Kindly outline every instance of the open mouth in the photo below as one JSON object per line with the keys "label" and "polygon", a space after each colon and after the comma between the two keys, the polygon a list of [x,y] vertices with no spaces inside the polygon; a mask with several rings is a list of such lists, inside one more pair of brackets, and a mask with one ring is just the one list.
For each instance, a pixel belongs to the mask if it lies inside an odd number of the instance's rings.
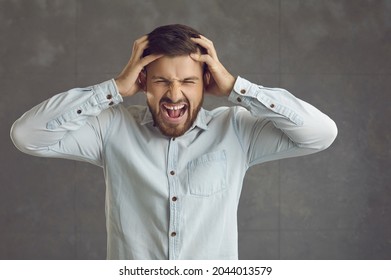
{"label": "open mouth", "polygon": [[161,106],[161,107],[165,113],[166,117],[167,117],[171,120],[180,120],[185,114],[187,110],[188,106],[187,104],[175,104],[163,103]]}

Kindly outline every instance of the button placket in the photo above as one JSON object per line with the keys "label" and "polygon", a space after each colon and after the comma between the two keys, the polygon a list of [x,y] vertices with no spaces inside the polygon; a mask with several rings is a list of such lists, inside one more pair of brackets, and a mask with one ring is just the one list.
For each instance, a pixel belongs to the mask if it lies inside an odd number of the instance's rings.
{"label": "button placket", "polygon": [[169,190],[169,195],[170,199],[169,204],[169,211],[170,211],[168,232],[169,238],[169,259],[176,259],[178,248],[178,220],[179,213],[177,190],[179,182],[179,179],[177,175],[178,151],[178,147],[177,142],[175,138],[171,138],[169,142],[168,153],[168,162],[167,171]]}

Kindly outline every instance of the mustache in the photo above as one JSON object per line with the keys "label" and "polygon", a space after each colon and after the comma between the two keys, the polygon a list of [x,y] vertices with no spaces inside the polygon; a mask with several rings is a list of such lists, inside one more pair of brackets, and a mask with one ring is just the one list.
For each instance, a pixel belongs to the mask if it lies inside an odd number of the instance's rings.
{"label": "mustache", "polygon": [[181,104],[185,103],[188,104],[188,101],[187,100],[183,98],[179,100],[178,100],[175,102],[171,99],[168,97],[164,97],[160,100],[160,104],[163,103],[177,104]]}

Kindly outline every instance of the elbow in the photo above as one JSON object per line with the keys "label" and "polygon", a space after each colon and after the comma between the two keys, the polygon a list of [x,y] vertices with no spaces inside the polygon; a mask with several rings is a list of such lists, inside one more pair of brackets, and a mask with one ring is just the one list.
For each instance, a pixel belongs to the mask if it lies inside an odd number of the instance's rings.
{"label": "elbow", "polygon": [[299,146],[303,148],[307,148],[313,150],[313,152],[318,152],[326,149],[330,147],[336,138],[338,133],[337,127],[334,121],[329,118],[327,121],[319,123],[314,124],[314,126],[308,130],[303,136],[303,140]]}
{"label": "elbow", "polygon": [[18,121],[15,121],[10,130],[10,137],[12,141],[16,148],[22,152],[27,153],[29,153],[28,132],[27,134],[26,130],[20,120],[16,120]]}
{"label": "elbow", "polygon": [[333,120],[329,119],[331,120],[324,126],[322,135],[321,139],[320,150],[324,150],[330,147],[335,140],[338,134],[338,129],[336,124]]}

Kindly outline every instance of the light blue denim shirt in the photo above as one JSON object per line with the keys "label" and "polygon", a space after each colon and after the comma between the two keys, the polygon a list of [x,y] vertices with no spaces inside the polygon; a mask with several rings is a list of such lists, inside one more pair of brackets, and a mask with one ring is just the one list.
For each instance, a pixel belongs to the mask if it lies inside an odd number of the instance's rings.
{"label": "light blue denim shirt", "polygon": [[337,134],[336,125],[330,118],[312,106],[282,89],[262,87],[238,77],[229,98],[237,106],[217,108],[211,111],[201,109],[193,126],[182,136],[174,139],[163,136],[155,125],[147,106],[131,106],[127,109],[121,104],[122,100],[113,79],[91,87],[73,89],[55,96],[34,107],[15,122],[11,130],[11,137],[17,148],[26,153],[38,156],[64,158],[89,162],[103,168],[106,186],[107,259],[238,259],[237,209],[244,176],[250,166],[272,160],[309,154],[325,149],[332,143]]}

